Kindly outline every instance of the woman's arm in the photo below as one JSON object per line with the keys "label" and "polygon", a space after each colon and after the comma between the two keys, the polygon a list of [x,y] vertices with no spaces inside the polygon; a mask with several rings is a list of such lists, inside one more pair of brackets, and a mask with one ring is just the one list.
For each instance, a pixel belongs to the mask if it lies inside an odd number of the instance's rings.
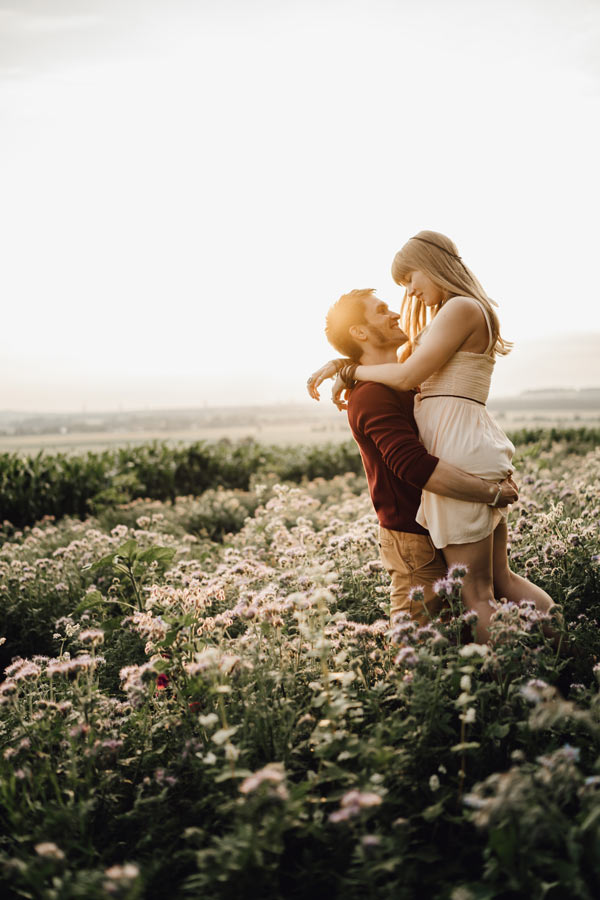
{"label": "woman's arm", "polygon": [[319,369],[314,372],[307,380],[307,389],[310,397],[316,400],[320,400],[318,389],[321,383],[327,379],[335,376],[343,366],[350,364],[352,361],[347,358],[337,358],[326,363]]}
{"label": "woman's arm", "polygon": [[457,297],[446,303],[435,317],[427,333],[418,347],[406,362],[364,366],[359,364],[354,375],[355,380],[381,383],[398,390],[407,390],[416,387],[444,365],[479,325],[481,318],[477,305],[469,298]]}

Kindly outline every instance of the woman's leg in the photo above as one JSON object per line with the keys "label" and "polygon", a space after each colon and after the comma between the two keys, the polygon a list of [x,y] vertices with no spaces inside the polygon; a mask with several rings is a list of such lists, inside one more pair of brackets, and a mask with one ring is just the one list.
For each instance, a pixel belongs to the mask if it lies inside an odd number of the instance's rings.
{"label": "woman's leg", "polygon": [[476,636],[479,643],[486,643],[489,639],[489,623],[493,610],[491,603],[494,599],[493,566],[493,549],[494,541],[492,533],[484,539],[474,543],[449,545],[442,549],[448,566],[461,563],[467,567],[468,571],[463,580],[462,597],[465,607],[470,610],[474,610],[478,615],[478,620],[476,628]]}
{"label": "woman's leg", "polygon": [[[505,522],[501,522],[494,531],[493,550],[493,577],[494,593],[497,599],[504,598],[517,603],[524,599],[533,601],[537,609],[542,612],[548,612],[556,605],[552,599],[543,589],[529,581],[525,578],[511,571],[508,560],[507,549],[507,526]],[[558,632],[547,624],[543,624],[543,630],[545,635],[555,641],[559,638]]]}
{"label": "woman's leg", "polygon": [[[489,638],[489,623],[493,610],[490,600],[503,598],[518,603],[523,599],[532,600],[539,611],[548,612],[555,607],[554,602],[545,591],[509,569],[507,551],[507,525],[503,522],[496,527],[495,532],[479,542],[449,545],[442,550],[448,565],[463,563],[469,568],[463,582],[462,596],[465,607],[477,611],[478,621],[476,631],[477,640],[482,643],[487,642]],[[560,637],[559,632],[546,623],[543,627],[544,634],[559,645]]]}

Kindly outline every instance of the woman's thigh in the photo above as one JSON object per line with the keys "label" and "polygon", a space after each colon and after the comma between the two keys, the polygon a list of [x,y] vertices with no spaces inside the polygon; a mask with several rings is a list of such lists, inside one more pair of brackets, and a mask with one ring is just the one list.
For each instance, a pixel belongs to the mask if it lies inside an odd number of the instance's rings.
{"label": "woman's thigh", "polygon": [[489,582],[491,587],[493,580],[493,557],[494,539],[492,533],[480,541],[464,544],[450,544],[443,548],[443,553],[448,566],[462,564],[466,565],[467,571],[464,581],[465,585],[475,582]]}
{"label": "woman's thigh", "polygon": [[494,598],[493,587],[493,535],[491,534],[482,540],[468,544],[450,545],[444,548],[444,554],[449,565],[462,564],[466,566],[467,572],[463,579],[462,590],[462,598],[465,608],[477,612],[476,640],[482,643],[489,641],[489,626],[493,609],[492,602]]}

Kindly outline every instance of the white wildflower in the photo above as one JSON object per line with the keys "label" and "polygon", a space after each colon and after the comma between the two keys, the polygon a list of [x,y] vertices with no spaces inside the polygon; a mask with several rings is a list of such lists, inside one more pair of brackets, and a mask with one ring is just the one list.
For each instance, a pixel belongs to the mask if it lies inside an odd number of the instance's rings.
{"label": "white wildflower", "polygon": [[65,856],[64,852],[53,842],[42,842],[35,845],[35,851],[40,857],[57,860],[62,860]]}
{"label": "white wildflower", "polygon": [[489,651],[488,646],[484,644],[470,643],[460,648],[459,652],[460,656],[467,658],[477,655],[484,657]]}

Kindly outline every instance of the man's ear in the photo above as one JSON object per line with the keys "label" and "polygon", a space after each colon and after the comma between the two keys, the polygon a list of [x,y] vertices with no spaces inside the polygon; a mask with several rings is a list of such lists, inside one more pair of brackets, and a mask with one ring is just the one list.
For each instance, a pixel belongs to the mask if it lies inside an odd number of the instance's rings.
{"label": "man's ear", "polygon": [[352,325],[349,329],[349,333],[354,340],[361,341],[365,341],[368,339],[368,335],[365,326],[361,325]]}

